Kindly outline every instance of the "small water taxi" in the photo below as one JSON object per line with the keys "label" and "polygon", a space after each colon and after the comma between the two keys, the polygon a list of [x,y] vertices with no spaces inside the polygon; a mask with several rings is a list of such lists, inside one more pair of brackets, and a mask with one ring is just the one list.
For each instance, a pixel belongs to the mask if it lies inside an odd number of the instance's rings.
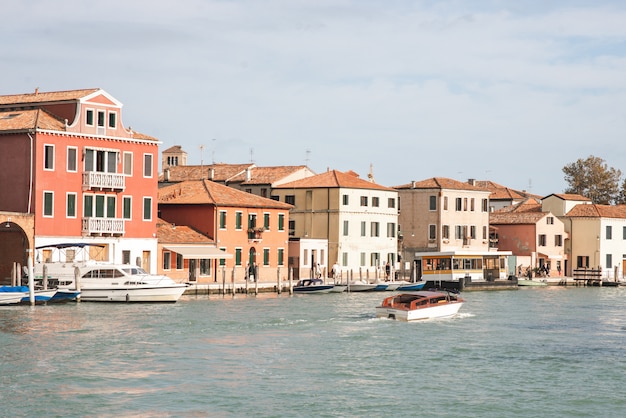
{"label": "small water taxi", "polygon": [[332,293],[334,286],[333,284],[325,284],[322,279],[315,278],[313,279],[304,279],[299,281],[293,288],[293,293],[305,293],[309,294],[318,293]]}
{"label": "small water taxi", "polygon": [[420,291],[409,293],[403,293],[385,298],[380,306],[376,307],[376,316],[379,318],[385,318],[394,319],[402,321],[409,321],[436,318],[441,318],[455,316],[465,301],[457,295],[449,292]]}

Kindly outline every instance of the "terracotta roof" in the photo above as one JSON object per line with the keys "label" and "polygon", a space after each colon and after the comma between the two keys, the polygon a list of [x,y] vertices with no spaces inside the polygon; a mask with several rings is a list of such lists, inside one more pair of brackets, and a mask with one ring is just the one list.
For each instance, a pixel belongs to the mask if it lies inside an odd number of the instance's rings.
{"label": "terracotta roof", "polygon": [[424,180],[412,182],[408,184],[393,187],[396,189],[440,189],[463,190],[488,191],[486,189],[471,185],[467,182],[463,182],[448,178],[436,177]]}
{"label": "terracotta roof", "polygon": [[179,244],[195,244],[199,243],[206,244],[215,244],[215,242],[207,236],[185,225],[175,225],[159,218],[157,221],[157,238],[160,243]]}
{"label": "terracotta roof", "polygon": [[577,204],[565,215],[569,217],[600,217],[605,218],[626,219],[626,205],[610,205],[588,204]]}
{"label": "terracotta roof", "polygon": [[220,207],[230,206],[231,207],[245,207],[264,208],[283,209],[288,210],[292,208],[292,205],[240,191],[240,190],[207,180],[192,180],[174,184],[163,187],[158,190],[158,198],[159,204],[211,204]]}
{"label": "terracotta roof", "polygon": [[538,212],[542,212],[542,208],[541,204],[536,199],[532,198],[527,198],[522,201],[516,204],[510,205],[506,207],[497,210],[491,213],[515,213]]}
{"label": "terracotta roof", "polygon": [[[169,167],[169,182],[178,182],[192,180],[209,179],[209,174],[213,169],[213,181],[220,182],[224,182],[233,177],[243,172],[245,172],[246,168],[253,166],[253,164],[213,164],[209,165],[195,165],[175,166]],[[164,175],[161,175],[159,180],[164,182]]]}
{"label": "terracotta roof", "polygon": [[578,194],[551,194],[543,198],[544,199],[551,196],[555,196],[563,200],[574,201],[590,201],[592,200],[588,198]]}
{"label": "terracotta roof", "polygon": [[182,146],[180,145],[175,145],[161,152],[163,153],[178,152],[182,152],[186,153],[186,152],[182,150]]}
{"label": "terracotta roof", "polygon": [[295,172],[308,168],[304,165],[299,166],[270,166],[258,167],[256,166],[251,169],[250,176],[250,180],[245,181],[245,172],[240,174],[229,181],[242,181],[242,184],[254,185],[257,184],[271,184],[288,176]]}
{"label": "terracotta roof", "polygon": [[58,130],[65,131],[65,123],[48,112],[41,109],[31,109],[27,110],[5,111],[0,111],[0,131],[9,131],[20,130],[37,129]]}
{"label": "terracotta roof", "polygon": [[342,188],[365,189],[370,189],[394,191],[393,189],[359,178],[357,174],[352,171],[347,172],[343,172],[336,170],[331,170],[326,172],[299,180],[279,185],[274,188],[278,189],[309,188]]}
{"label": "terracotta roof", "polygon": [[547,213],[541,212],[500,212],[496,211],[489,214],[489,223],[494,225],[503,224],[535,224],[547,215]]}
{"label": "terracotta roof", "polygon": [[0,96],[0,105],[14,105],[63,101],[75,101],[99,90],[99,88],[95,88],[91,89],[73,90],[66,91],[44,92],[36,92],[28,94],[4,95]]}

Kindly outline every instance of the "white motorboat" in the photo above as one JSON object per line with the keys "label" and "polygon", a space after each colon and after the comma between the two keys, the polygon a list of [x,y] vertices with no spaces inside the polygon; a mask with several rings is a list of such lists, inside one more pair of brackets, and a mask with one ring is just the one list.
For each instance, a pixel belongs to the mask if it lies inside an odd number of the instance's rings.
{"label": "white motorboat", "polygon": [[5,291],[0,286],[0,305],[5,305],[16,304],[20,303],[25,294],[23,292]]}
{"label": "white motorboat", "polygon": [[[0,286],[0,304],[26,303],[30,303],[30,294],[28,286]],[[33,291],[33,298],[35,303],[40,304],[48,302],[57,293],[57,289],[37,289]],[[17,302],[11,301],[17,298]]]}
{"label": "white motorboat", "polygon": [[356,281],[350,282],[347,286],[347,291],[350,292],[358,292],[373,291],[378,287],[378,283],[370,283],[365,281],[359,280],[361,281]]}
{"label": "white motorboat", "polygon": [[456,295],[449,292],[417,291],[410,293],[404,293],[385,298],[380,306],[376,307],[376,316],[379,318],[387,318],[405,321],[409,321],[425,319],[450,317],[456,315],[465,301]]}
{"label": "white motorboat", "polygon": [[547,286],[548,282],[544,279],[537,279],[535,280],[527,278],[518,278],[518,286]]}
{"label": "white motorboat", "polygon": [[[169,277],[162,275],[152,275],[139,267],[126,264],[113,264],[104,262],[86,261],[87,262],[64,263],[47,263],[47,277],[55,283],[60,291],[69,290],[73,291],[80,290],[80,301],[125,302],[176,302],[183,294],[187,286],[183,283],[177,283]],[[42,278],[43,265],[39,264],[35,266],[35,277]]]}

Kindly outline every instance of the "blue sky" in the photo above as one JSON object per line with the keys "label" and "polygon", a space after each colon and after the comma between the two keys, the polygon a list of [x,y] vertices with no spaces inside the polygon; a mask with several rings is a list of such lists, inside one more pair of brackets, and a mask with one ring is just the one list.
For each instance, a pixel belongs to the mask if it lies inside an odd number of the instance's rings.
{"label": "blue sky", "polygon": [[488,180],[541,195],[564,191],[562,167],[593,154],[626,173],[626,4],[619,1],[443,1],[273,0],[260,1],[162,0],[111,0],[104,2],[30,0],[3,2],[0,53],[0,94],[101,87],[124,104],[123,125],[160,139],[163,149],[180,144],[190,155],[190,164],[217,162],[274,165],[308,164],[316,173],[330,169],[353,170],[365,178],[372,166],[376,182],[389,187],[440,175],[464,181],[470,178]]}

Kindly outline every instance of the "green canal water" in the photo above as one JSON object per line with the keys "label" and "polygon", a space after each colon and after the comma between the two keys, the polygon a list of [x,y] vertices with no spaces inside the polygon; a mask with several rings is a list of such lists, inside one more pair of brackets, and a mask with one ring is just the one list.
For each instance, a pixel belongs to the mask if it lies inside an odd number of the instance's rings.
{"label": "green canal water", "polygon": [[547,288],[491,292],[465,292],[466,303],[455,318],[411,323],[375,318],[374,307],[391,292],[313,295],[185,296],[176,304],[108,304],[88,303],[42,306],[0,306],[0,403],[2,416],[68,416],[241,417],[248,416],[279,417],[623,417],[626,410],[626,288]]}

